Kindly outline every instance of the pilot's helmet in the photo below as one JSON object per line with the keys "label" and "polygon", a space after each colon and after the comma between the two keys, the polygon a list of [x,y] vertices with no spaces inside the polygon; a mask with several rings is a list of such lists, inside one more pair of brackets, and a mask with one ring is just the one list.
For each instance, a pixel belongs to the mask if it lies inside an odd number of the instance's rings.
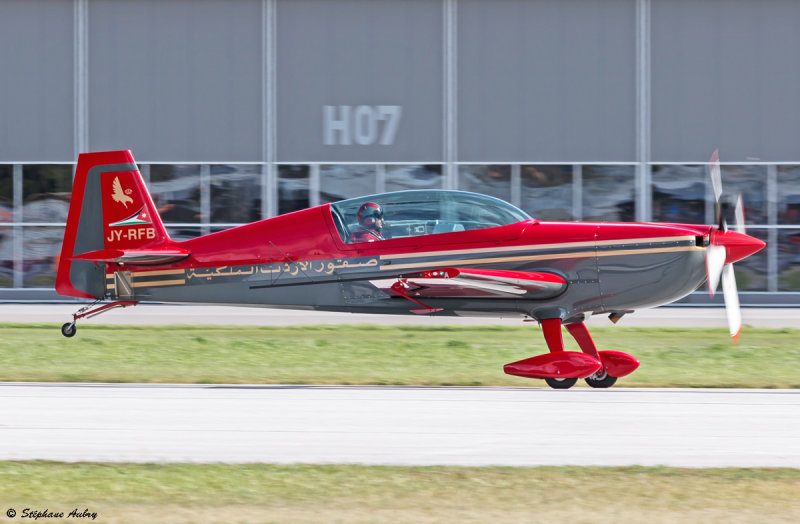
{"label": "pilot's helmet", "polygon": [[378,220],[383,219],[383,213],[381,208],[377,203],[367,202],[362,204],[357,213],[357,218],[360,225],[367,228],[376,228]]}

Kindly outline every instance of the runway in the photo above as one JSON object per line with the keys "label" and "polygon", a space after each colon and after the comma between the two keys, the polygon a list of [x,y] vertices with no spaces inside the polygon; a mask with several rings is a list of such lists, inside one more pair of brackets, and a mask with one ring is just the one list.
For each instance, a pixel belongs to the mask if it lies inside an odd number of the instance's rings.
{"label": "runway", "polygon": [[[467,317],[451,317],[416,315],[378,315],[289,310],[211,305],[187,305],[141,304],[134,307],[109,311],[100,317],[79,321],[79,327],[99,324],[120,325],[164,325],[171,324],[194,325],[229,325],[284,326],[315,324],[410,324],[422,326],[459,325],[521,325],[521,318]],[[680,327],[727,328],[727,317],[723,308],[677,307],[662,307],[637,311],[624,317],[616,326],[623,327]],[[78,303],[58,304],[25,304],[3,303],[0,307],[0,322],[29,323],[63,323],[72,319],[72,314],[82,305]],[[800,328],[800,308],[742,308],[743,326],[771,328]],[[590,317],[587,322],[588,327],[615,326],[604,315]]]}
{"label": "runway", "polygon": [[800,467],[800,390],[574,389],[562,392],[543,388],[469,388],[305,386],[147,385],[129,384],[28,384],[0,383],[0,460],[44,459],[61,461],[337,463],[416,465],[526,466],[547,465],[662,465],[688,467]]}

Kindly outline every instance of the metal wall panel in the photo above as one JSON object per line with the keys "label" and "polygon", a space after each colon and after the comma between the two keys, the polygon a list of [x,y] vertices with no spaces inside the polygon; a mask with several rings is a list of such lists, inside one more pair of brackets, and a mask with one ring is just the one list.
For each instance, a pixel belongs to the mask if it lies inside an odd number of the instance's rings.
{"label": "metal wall panel", "polygon": [[139,161],[260,161],[262,156],[262,2],[250,0],[91,0],[89,11],[89,142],[91,150],[131,148]]}
{"label": "metal wall panel", "polygon": [[800,106],[797,95],[800,82],[800,35],[797,30],[800,13],[800,3],[793,0],[734,1],[728,0],[654,0],[652,6],[652,154],[654,162],[707,162],[712,151],[718,147],[722,161],[792,161],[800,158]]}
{"label": "metal wall panel", "polygon": [[319,161],[324,162],[346,161],[434,162],[442,160],[443,94],[442,2],[430,0],[398,0],[388,1],[360,0],[281,0],[277,7],[277,160],[283,162]]}
{"label": "metal wall panel", "polygon": [[0,3],[0,69],[3,77],[0,81],[0,161],[74,161],[73,64],[73,3],[56,0],[7,0]]}
{"label": "metal wall panel", "polygon": [[461,0],[458,4],[458,156],[460,161],[475,162],[622,162],[635,161],[635,117],[636,103],[635,80],[635,0],[573,0],[526,2],[515,0]]}

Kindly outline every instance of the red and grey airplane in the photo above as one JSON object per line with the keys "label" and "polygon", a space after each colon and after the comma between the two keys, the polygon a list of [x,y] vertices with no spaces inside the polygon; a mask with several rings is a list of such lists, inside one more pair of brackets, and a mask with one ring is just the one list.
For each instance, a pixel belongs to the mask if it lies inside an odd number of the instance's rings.
{"label": "red and grey airplane", "polygon": [[[519,317],[540,322],[550,352],[505,365],[507,374],[544,379],[552,388],[570,388],[580,377],[593,387],[607,388],[640,365],[635,357],[619,351],[598,351],[583,321],[590,315],[607,314],[614,322],[633,310],[667,304],[688,295],[707,279],[712,292],[722,278],[732,335],[737,337],[741,327],[732,263],[761,250],[766,244],[743,233],[743,219],[738,220],[740,231],[728,230],[718,206],[719,225],[588,222],[543,222],[499,199],[467,192],[438,190],[404,191],[367,196],[314,207],[184,241],[171,240],[129,150],[80,154],[56,282],[58,294],[95,300],[61,328],[67,338],[75,334],[77,320],[143,301],[222,304],[365,313]],[[576,339],[581,351],[564,351],[562,325]],[[718,202],[720,194],[718,161],[712,157],[712,178]]]}

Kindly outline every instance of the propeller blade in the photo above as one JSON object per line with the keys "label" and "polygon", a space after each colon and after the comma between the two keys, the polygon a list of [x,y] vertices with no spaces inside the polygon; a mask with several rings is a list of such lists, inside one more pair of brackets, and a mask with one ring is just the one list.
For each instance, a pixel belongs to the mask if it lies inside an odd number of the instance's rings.
{"label": "propeller blade", "polygon": [[709,163],[709,168],[712,185],[713,188],[715,201],[719,203],[722,192],[721,173],[718,150],[715,150],[712,154]]}
{"label": "propeller blade", "polygon": [[714,194],[716,222],[720,231],[727,231],[727,225],[724,219],[721,202],[722,189],[721,174],[721,169],[719,161],[719,154],[717,149],[712,154],[712,155],[709,161],[709,172]]}
{"label": "propeller blade", "polygon": [[732,264],[726,264],[723,269],[722,274],[722,285],[729,328],[733,344],[737,343],[742,330],[742,323],[740,306],[734,272]]}
{"label": "propeller blade", "polygon": [[718,287],[721,276],[724,268],[727,255],[726,248],[720,245],[710,244],[707,249],[706,255],[707,279],[710,297],[713,297]]}
{"label": "propeller blade", "polygon": [[743,204],[742,194],[740,193],[738,197],[735,209],[735,223],[734,227],[737,232],[742,234],[746,234],[746,230],[744,213]]}
{"label": "propeller blade", "polygon": [[[734,271],[732,263],[725,263],[730,256],[730,262],[748,255],[742,253],[742,245],[751,253],[763,247],[763,243],[750,237],[737,237],[737,233],[745,236],[745,226],[742,194],[739,195],[735,210],[735,226],[736,233],[729,232],[724,216],[721,202],[722,190],[721,171],[718,149],[712,153],[709,163],[709,172],[714,193],[716,220],[719,230],[711,234],[711,242],[706,251],[706,258],[707,278],[710,295],[713,297],[721,278],[727,318],[731,335],[734,344],[737,344],[742,328],[741,313]],[[725,246],[731,246],[730,254]]]}

